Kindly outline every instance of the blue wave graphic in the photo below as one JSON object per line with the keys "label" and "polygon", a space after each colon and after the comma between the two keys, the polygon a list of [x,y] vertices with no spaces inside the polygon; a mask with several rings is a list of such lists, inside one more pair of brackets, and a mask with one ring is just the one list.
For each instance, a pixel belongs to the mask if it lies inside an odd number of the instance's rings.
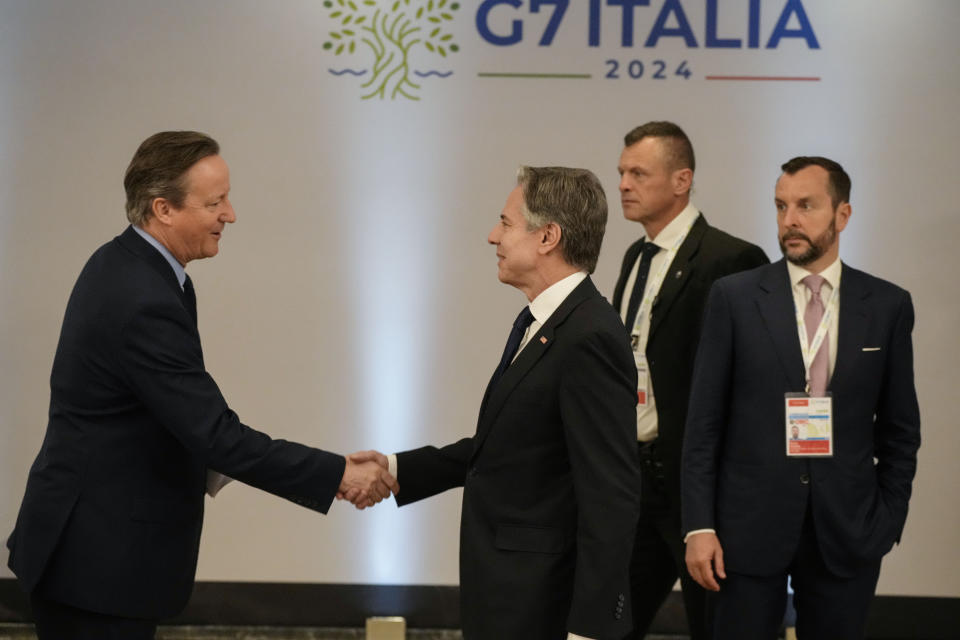
{"label": "blue wave graphic", "polygon": [[453,71],[444,72],[440,72],[435,70],[431,70],[426,72],[415,71],[413,73],[419,77],[427,77],[435,75],[442,78],[446,78],[452,75]]}
{"label": "blue wave graphic", "polygon": [[348,73],[357,76],[361,76],[365,74],[368,70],[356,70],[345,68],[339,71],[331,68],[327,70],[332,74],[337,76],[341,76]]}

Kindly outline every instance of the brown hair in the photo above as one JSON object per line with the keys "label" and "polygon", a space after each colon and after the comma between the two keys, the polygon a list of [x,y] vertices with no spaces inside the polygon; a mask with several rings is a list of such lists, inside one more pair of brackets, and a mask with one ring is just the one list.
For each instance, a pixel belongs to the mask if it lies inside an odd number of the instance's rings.
{"label": "brown hair", "polygon": [[653,137],[662,139],[668,156],[668,160],[673,170],[688,168],[695,171],[695,159],[692,144],[683,130],[676,124],[666,121],[651,121],[637,127],[629,132],[624,139],[625,146],[629,147],[647,137]]}
{"label": "brown hair", "polygon": [[214,139],[202,133],[191,131],[167,131],[154,134],[145,140],[136,151],[125,173],[124,184],[127,199],[126,210],[128,220],[134,225],[143,226],[150,216],[154,199],[165,198],[176,208],[182,207],[186,193],[185,174],[197,162],[206,157],[219,154],[219,145]]}

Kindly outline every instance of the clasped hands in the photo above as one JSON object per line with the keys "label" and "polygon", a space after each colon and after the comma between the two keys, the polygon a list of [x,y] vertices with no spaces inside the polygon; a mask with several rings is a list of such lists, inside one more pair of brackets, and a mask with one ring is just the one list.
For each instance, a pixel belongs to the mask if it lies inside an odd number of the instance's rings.
{"label": "clasped hands", "polygon": [[349,500],[358,510],[373,506],[391,495],[399,492],[399,485],[394,477],[388,471],[388,461],[387,456],[379,452],[370,450],[357,452],[346,456],[346,464],[343,476],[336,496],[338,500]]}

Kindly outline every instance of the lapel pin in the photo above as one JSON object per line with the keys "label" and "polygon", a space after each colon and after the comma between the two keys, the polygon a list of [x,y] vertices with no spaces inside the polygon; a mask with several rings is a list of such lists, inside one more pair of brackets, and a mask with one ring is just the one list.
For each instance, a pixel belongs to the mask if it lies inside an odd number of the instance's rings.
{"label": "lapel pin", "polygon": [[540,341],[542,344],[546,344],[548,341],[548,339],[544,336],[540,336]]}
{"label": "lapel pin", "polygon": [[678,270],[675,275],[676,280],[677,279],[681,278],[682,274],[682,270]]}

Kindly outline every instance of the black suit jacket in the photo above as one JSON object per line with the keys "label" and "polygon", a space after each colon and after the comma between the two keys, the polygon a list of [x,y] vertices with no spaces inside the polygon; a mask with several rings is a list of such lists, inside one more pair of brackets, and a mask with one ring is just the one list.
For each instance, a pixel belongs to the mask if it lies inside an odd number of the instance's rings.
{"label": "black suit jacket", "polygon": [[914,387],[911,333],[915,316],[909,294],[895,285],[842,265],[836,363],[828,388],[833,397],[835,452],[832,458],[786,458],[784,393],[804,391],[805,377],[786,262],[781,262],[719,280],[711,291],[695,371],[683,460],[683,530],[714,528],[718,533],[727,570],[754,575],[771,575],[785,570],[797,547],[807,507],[811,509],[817,541],[827,566],[838,576],[851,576],[862,563],[877,561],[898,540],[905,522],[920,439],[918,406]]}
{"label": "black suit jacket", "polygon": [[176,615],[187,602],[193,583],[202,524],[206,472],[209,468],[324,513],[335,495],[345,464],[341,456],[271,438],[242,424],[226,403],[212,377],[205,371],[199,334],[172,269],[161,254],[130,228],[95,252],[82,271],[69,300],[52,371],[49,419],[43,444],[30,472],[15,530],[9,539],[9,565],[27,590],[39,589],[46,597],[88,610],[126,617],[161,618]]}
{"label": "black suit jacket", "polygon": [[637,513],[639,474],[634,435],[636,374],[628,341],[616,313],[588,279],[579,284],[529,342],[498,382],[486,390],[475,435],[443,448],[427,447],[398,454],[398,475],[403,485],[396,501],[402,506],[460,485],[464,487],[461,523],[460,566],[462,623],[468,640],[523,638],[529,640],[565,638],[567,631],[598,639],[622,638],[631,628],[628,568]]}
{"label": "black suit jacket", "polygon": [[[692,374],[706,301],[711,285],[720,277],[769,263],[762,249],[709,225],[704,216],[700,215],[677,252],[653,304],[646,353],[656,405],[658,425],[657,452],[664,467],[665,487],[673,507],[677,510],[680,497],[680,460]],[[627,249],[614,293],[613,305],[618,311],[629,302],[629,292],[624,292],[626,281],[639,255],[645,239],[640,239]]]}

